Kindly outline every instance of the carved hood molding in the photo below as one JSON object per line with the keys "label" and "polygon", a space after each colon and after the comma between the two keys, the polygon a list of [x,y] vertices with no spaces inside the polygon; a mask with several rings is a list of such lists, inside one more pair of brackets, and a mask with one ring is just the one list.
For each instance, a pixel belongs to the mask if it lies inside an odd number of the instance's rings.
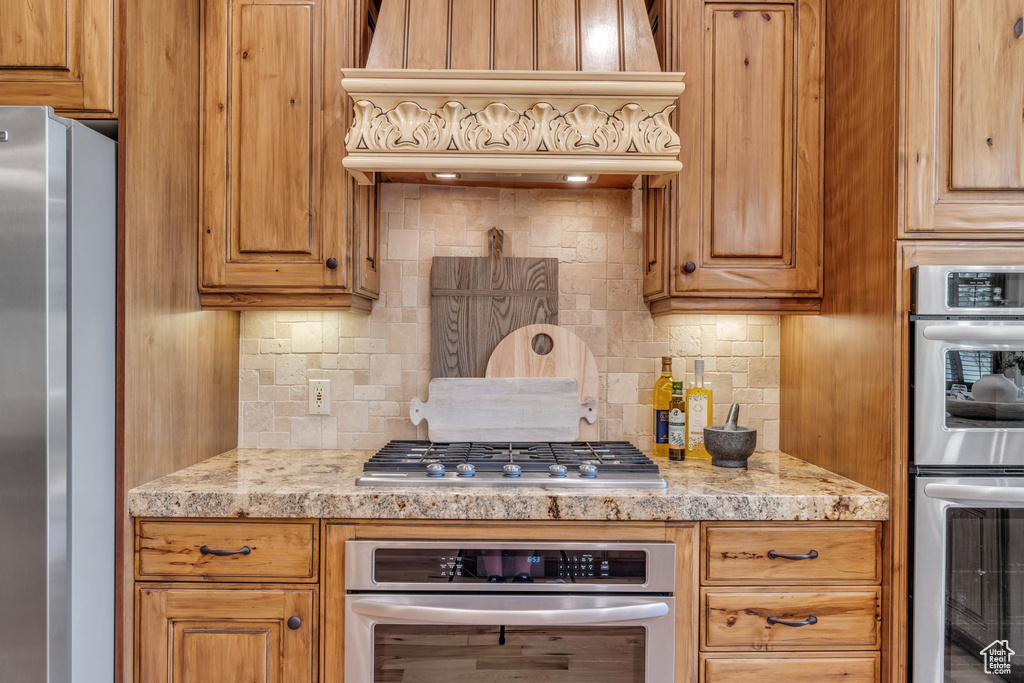
{"label": "carved hood molding", "polygon": [[[435,173],[457,174],[464,179],[499,181],[514,177],[562,181],[566,175],[604,176],[609,184],[629,185],[637,175],[652,175],[651,185],[661,185],[682,168],[678,158],[680,143],[671,118],[683,88],[683,73],[660,73],[643,0],[383,0],[366,69],[343,69],[343,87],[352,100],[353,112],[346,140],[345,168],[362,184],[372,183],[375,171],[406,179],[418,177],[430,181]],[[494,18],[500,17],[507,30],[497,31]]]}

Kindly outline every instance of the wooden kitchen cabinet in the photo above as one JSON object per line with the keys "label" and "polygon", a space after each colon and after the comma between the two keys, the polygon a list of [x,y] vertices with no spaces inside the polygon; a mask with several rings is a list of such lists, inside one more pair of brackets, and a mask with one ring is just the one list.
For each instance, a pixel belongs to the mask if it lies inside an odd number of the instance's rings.
{"label": "wooden kitchen cabinet", "polygon": [[316,588],[289,588],[281,586],[237,589],[229,588],[194,588],[171,585],[143,585],[137,590],[138,648],[139,669],[135,679],[140,683],[207,683],[215,681],[245,681],[249,683],[311,683],[317,679],[316,650]]}
{"label": "wooden kitchen cabinet", "polygon": [[335,309],[368,311],[379,290],[379,225],[376,187],[358,187],[342,167],[344,139],[353,109],[341,87],[341,68],[361,65],[365,49],[368,0],[228,0],[203,3],[201,120],[200,299],[204,308],[242,309]]}
{"label": "wooden kitchen cabinet", "polygon": [[740,312],[761,311],[817,312],[822,291],[823,133],[823,17],[821,0],[722,2],[655,0],[649,9],[664,69],[687,71],[686,90],[680,98],[675,123],[682,142],[683,171],[663,189],[645,189],[644,294],[654,314],[690,311]]}
{"label": "wooden kitchen cabinet", "polygon": [[115,61],[114,28],[116,3],[109,0],[6,0],[0,3],[0,105],[45,105],[53,107],[59,114],[83,118],[112,116],[115,112],[115,92],[114,83]]}
{"label": "wooden kitchen cabinet", "polygon": [[904,5],[905,81],[903,85],[905,146],[903,157],[904,211],[900,218],[903,237],[941,237],[946,236],[1003,237],[1024,231],[1024,21],[1024,0],[908,0]]}

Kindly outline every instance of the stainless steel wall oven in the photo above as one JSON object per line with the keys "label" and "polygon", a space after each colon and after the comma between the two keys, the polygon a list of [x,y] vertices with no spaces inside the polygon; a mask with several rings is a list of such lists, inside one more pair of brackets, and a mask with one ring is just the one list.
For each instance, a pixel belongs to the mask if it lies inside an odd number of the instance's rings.
{"label": "stainless steel wall oven", "polygon": [[531,673],[551,682],[589,681],[595,683],[663,683],[672,679],[675,648],[674,547],[673,543],[482,542],[362,541],[346,542],[345,679],[373,683],[408,680],[407,675],[424,682],[460,680],[528,680]]}
{"label": "stainless steel wall oven", "polygon": [[914,546],[912,676],[914,683],[972,683],[980,681],[1024,682],[1024,385],[1024,267],[923,266],[916,268],[912,329],[912,500]]}

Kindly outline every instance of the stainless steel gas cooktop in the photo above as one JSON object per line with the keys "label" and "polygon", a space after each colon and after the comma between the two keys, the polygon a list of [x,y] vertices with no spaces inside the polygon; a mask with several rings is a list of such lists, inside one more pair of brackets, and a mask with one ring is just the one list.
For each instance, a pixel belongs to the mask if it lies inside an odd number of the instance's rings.
{"label": "stainless steel gas cooktop", "polygon": [[629,442],[521,443],[436,443],[425,441],[392,441],[365,463],[363,473],[355,482],[361,486],[529,486],[549,488],[666,488],[666,482],[659,474],[658,465]]}

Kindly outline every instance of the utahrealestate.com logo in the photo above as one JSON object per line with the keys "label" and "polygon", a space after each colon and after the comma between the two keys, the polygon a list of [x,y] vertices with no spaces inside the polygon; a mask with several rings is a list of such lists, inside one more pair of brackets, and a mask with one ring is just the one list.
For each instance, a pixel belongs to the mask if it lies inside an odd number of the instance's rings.
{"label": "utahrealestate.com logo", "polygon": [[996,675],[1011,675],[1011,666],[1010,659],[1016,653],[1010,648],[1007,640],[996,640],[980,651],[980,653],[984,658],[984,673]]}

